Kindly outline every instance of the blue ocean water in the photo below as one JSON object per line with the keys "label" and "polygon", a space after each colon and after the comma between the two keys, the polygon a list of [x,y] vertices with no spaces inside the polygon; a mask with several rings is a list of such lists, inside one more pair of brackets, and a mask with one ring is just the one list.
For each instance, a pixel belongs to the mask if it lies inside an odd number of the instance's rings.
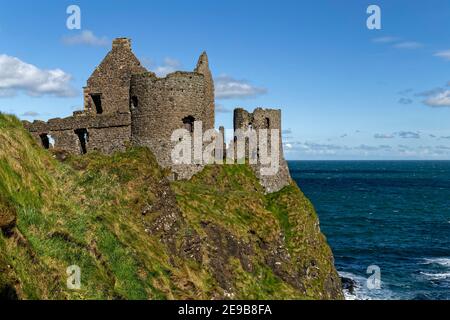
{"label": "blue ocean water", "polygon": [[[290,161],[289,166],[292,176],[305,194],[313,203],[320,217],[321,229],[326,236],[334,254],[336,267],[341,275],[356,280],[357,288],[353,294],[345,293],[348,299],[450,299],[450,161]],[[367,285],[367,268],[371,265],[379,266],[381,273],[381,289],[369,289]]]}

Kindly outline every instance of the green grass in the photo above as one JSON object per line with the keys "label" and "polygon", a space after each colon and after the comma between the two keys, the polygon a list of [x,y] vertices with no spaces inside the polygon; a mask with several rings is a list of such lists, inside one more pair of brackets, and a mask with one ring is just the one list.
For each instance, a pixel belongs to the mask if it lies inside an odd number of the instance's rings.
{"label": "green grass", "polygon": [[[249,299],[309,299],[342,298],[331,252],[318,226],[317,217],[312,206],[295,185],[289,186],[277,193],[266,195],[248,165],[209,166],[189,181],[165,182],[166,170],[161,170],[151,152],[145,148],[134,148],[109,156],[93,153],[86,156],[70,157],[62,163],[58,162],[51,153],[39,147],[15,117],[0,114],[0,214],[12,215],[18,219],[12,234],[0,234],[0,295],[13,291],[19,299],[203,299],[222,298]],[[71,265],[78,265],[81,269],[81,291],[68,290],[66,268]],[[281,266],[277,268],[277,258],[282,260]],[[142,215],[143,208],[150,208],[146,214]]]}

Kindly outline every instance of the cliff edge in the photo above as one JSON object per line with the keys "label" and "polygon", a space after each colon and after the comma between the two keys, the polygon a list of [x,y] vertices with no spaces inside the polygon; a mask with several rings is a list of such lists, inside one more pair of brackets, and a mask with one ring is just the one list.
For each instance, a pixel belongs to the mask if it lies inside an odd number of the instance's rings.
{"label": "cliff edge", "polygon": [[[48,151],[41,148],[16,118],[0,114],[0,299],[342,299],[341,283],[333,264],[332,253],[319,227],[319,222],[313,207],[294,183],[275,193],[266,194],[249,166],[245,165],[208,166],[188,181],[168,182],[168,172],[160,168],[151,152],[146,147],[132,148],[108,156],[94,153],[83,156],[72,156],[57,150]],[[80,286],[78,290],[68,289],[68,266],[78,266],[80,271]]]}

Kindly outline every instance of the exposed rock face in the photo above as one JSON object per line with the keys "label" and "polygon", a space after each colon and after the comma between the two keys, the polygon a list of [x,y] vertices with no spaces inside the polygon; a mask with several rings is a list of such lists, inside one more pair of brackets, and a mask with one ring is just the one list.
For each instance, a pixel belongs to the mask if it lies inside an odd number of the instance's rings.
{"label": "exposed rock face", "polygon": [[343,289],[348,291],[349,293],[353,295],[355,292],[356,286],[357,288],[357,283],[352,279],[345,277],[341,277],[342,287]]}
{"label": "exposed rock face", "polygon": [[[73,156],[63,152],[42,152],[16,118],[0,114],[0,210],[1,214],[0,249],[0,299],[194,299],[342,299],[341,283],[334,267],[332,253],[320,229],[318,219],[313,207],[294,183],[275,193],[266,193],[249,165],[210,165],[187,181],[167,181],[167,169],[162,169],[148,148],[131,148],[113,155],[93,154]],[[82,269],[82,285],[80,290],[70,290],[67,286],[67,267],[75,264]]]}
{"label": "exposed rock face", "polygon": [[0,229],[3,233],[7,235],[10,233],[16,222],[16,211],[15,209],[4,196],[0,194]]}

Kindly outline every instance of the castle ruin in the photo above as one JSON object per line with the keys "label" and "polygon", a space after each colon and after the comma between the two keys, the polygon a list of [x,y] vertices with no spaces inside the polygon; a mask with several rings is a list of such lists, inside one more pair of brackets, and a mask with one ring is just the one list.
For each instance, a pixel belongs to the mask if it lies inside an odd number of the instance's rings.
{"label": "castle ruin", "polygon": [[[161,77],[143,67],[132,51],[130,38],[116,38],[112,44],[112,49],[91,75],[83,89],[84,101],[84,110],[74,112],[72,116],[63,119],[57,118],[46,121],[22,122],[36,140],[45,148],[58,148],[72,154],[84,154],[95,151],[107,154],[124,150],[131,145],[148,147],[154,154],[159,164],[164,168],[169,168],[173,174],[172,179],[188,179],[203,168],[204,164],[192,164],[174,165],[171,160],[171,152],[175,144],[170,137],[176,129],[184,128],[191,134],[194,130],[194,123],[201,121],[203,131],[214,129],[215,119],[214,85],[206,52],[202,53],[193,72],[177,71]],[[281,110],[257,108],[252,114],[240,108],[234,111],[234,129],[260,128],[280,130],[280,160],[278,174],[271,176],[261,176],[260,171],[261,164],[251,165],[267,192],[277,191],[290,183],[290,175],[282,152],[281,133]],[[224,139],[224,131],[221,126],[220,133]]]}

